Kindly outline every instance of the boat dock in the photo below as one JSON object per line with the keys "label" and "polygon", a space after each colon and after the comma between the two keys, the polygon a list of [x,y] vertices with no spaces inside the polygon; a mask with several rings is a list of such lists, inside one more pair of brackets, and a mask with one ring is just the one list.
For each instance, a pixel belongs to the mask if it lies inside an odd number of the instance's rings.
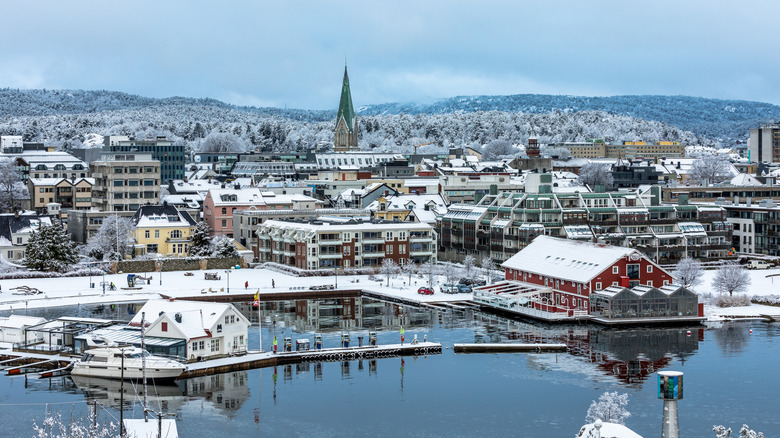
{"label": "boat dock", "polygon": [[454,346],[454,352],[459,353],[499,353],[522,352],[534,352],[538,353],[557,352],[567,352],[567,346],[564,344],[530,344],[526,343],[522,344],[516,343],[456,343]]}
{"label": "boat dock", "polygon": [[417,356],[442,353],[442,347],[440,343],[428,342],[421,342],[417,344],[410,343],[368,346],[285,352],[253,352],[245,355],[188,364],[188,369],[179,377],[184,379],[241,370],[269,367],[306,362],[342,361],[383,358],[406,356]]}

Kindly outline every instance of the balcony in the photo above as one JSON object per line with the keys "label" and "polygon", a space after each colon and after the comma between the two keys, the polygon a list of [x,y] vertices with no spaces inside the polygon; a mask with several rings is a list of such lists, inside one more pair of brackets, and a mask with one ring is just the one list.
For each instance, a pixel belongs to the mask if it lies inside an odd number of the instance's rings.
{"label": "balcony", "polygon": [[342,257],[341,253],[321,253],[319,256],[320,259],[341,259]]}
{"label": "balcony", "polygon": [[433,251],[431,250],[420,250],[418,251],[410,251],[409,254],[411,257],[422,256],[427,256],[431,255]]}
{"label": "balcony", "polygon": [[364,252],[363,255],[364,258],[385,257],[385,253],[383,252],[378,251],[374,252]]}
{"label": "balcony", "polygon": [[372,238],[364,238],[361,242],[365,244],[383,244],[385,243],[385,239],[381,237],[376,237]]}

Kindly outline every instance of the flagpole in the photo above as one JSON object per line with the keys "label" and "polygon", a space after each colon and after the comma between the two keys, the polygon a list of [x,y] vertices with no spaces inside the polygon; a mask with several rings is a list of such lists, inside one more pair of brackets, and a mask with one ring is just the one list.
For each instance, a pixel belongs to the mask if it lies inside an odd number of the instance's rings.
{"label": "flagpole", "polygon": [[259,287],[256,294],[255,295],[255,300],[257,304],[258,312],[258,320],[259,342],[259,348],[260,352],[264,351],[262,347],[262,330],[261,315],[261,311],[259,301]]}

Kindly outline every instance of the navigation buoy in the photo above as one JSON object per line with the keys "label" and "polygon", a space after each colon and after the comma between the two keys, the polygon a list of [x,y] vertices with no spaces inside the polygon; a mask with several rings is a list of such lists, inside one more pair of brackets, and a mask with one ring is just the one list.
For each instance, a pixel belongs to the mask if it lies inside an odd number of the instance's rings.
{"label": "navigation buoy", "polygon": [[749,333],[751,333],[752,335],[753,330],[751,329],[750,328]]}
{"label": "navigation buoy", "polygon": [[689,330],[686,332],[687,336],[691,336],[691,331]]}

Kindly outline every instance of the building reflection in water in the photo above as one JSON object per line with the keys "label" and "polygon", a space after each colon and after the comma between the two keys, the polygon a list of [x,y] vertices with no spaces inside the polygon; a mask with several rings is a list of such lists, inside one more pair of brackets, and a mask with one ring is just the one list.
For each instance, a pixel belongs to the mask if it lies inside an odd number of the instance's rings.
{"label": "building reflection in water", "polygon": [[475,342],[500,342],[507,339],[525,343],[562,343],[567,345],[568,353],[593,365],[602,374],[614,377],[627,385],[640,384],[650,375],[666,367],[676,356],[683,362],[698,351],[698,343],[704,340],[704,327],[686,328],[681,327],[671,328],[634,328],[628,329],[606,328],[590,325],[574,326],[536,325],[488,314],[478,313],[476,321],[484,330],[475,330]]}
{"label": "building reflection in water", "polygon": [[227,373],[188,379],[180,382],[184,395],[190,398],[196,398],[204,400],[212,404],[214,408],[221,411],[230,418],[233,418],[241,407],[243,402],[247,400],[250,394],[248,384],[248,371],[237,371]]}

